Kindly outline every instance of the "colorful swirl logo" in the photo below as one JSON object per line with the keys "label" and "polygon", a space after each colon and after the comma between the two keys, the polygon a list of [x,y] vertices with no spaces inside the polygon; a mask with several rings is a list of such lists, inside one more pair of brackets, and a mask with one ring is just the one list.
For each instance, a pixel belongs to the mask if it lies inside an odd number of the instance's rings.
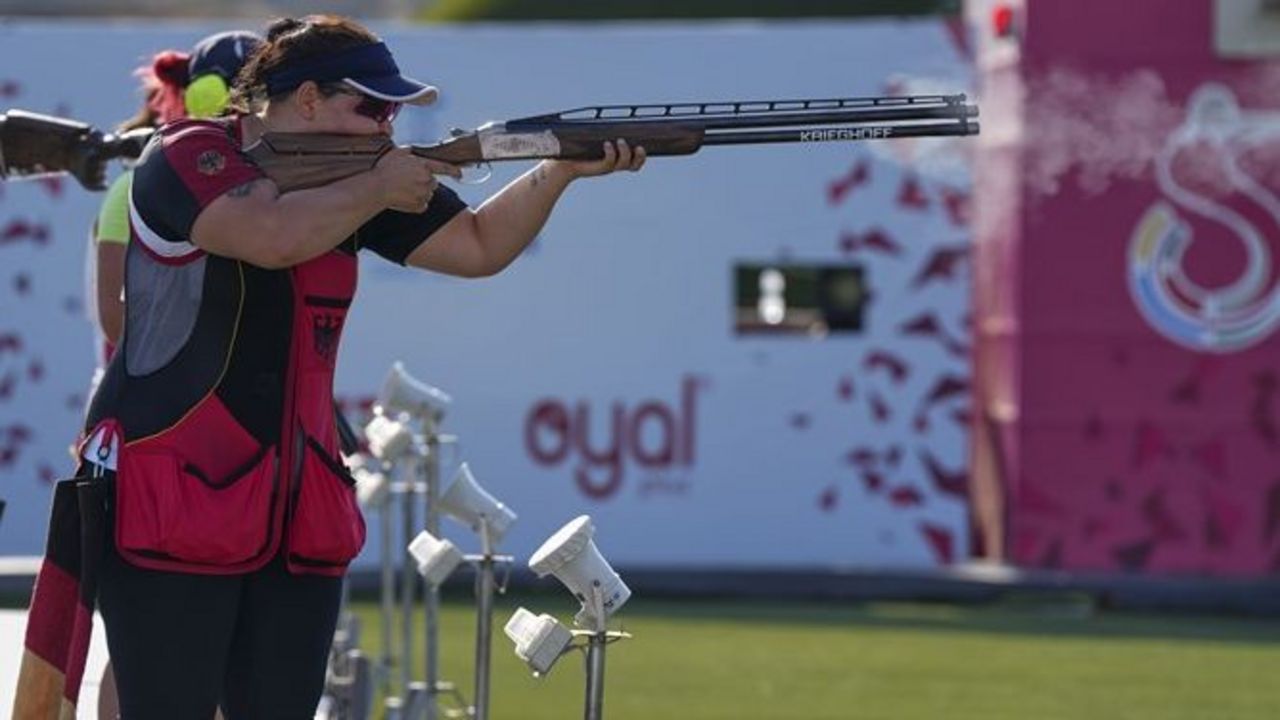
{"label": "colorful swirl logo", "polygon": [[[1220,353],[1238,352],[1263,341],[1280,325],[1280,289],[1277,285],[1268,240],[1254,220],[1268,217],[1273,227],[1280,227],[1280,199],[1241,168],[1240,157],[1248,148],[1280,140],[1280,120],[1271,115],[1242,113],[1234,94],[1224,86],[1213,84],[1200,87],[1191,98],[1186,120],[1169,138],[1155,160],[1155,181],[1166,199],[1150,205],[1132,233],[1129,251],[1129,288],[1137,308],[1152,327],[1169,339],[1193,350]],[[1193,280],[1185,266],[1187,250],[1197,238],[1184,212],[1220,227],[1244,245],[1246,266],[1230,284],[1209,288]],[[1192,148],[1207,150],[1213,166],[1205,169],[1227,186],[1210,193],[1178,178],[1174,163],[1179,153]],[[1201,242],[1221,242],[1219,236]]]}

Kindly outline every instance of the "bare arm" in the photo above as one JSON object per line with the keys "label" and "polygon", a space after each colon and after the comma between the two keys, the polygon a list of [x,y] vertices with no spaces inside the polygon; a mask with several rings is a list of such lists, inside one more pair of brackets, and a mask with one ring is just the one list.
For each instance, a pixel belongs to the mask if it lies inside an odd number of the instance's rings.
{"label": "bare arm", "polygon": [[124,304],[122,298],[125,259],[127,246],[119,243],[107,242],[97,242],[96,247],[96,270],[97,310],[99,327],[109,342],[118,346],[123,328]]}
{"label": "bare arm", "polygon": [[482,277],[495,274],[509,265],[532,241],[545,224],[555,204],[571,181],[577,178],[606,174],[620,169],[639,170],[645,159],[644,148],[637,148],[634,154],[624,141],[619,141],[616,152],[612,143],[605,144],[605,158],[597,162],[572,162],[544,161],[509,184],[473,211],[460,213],[436,232],[429,242],[422,243],[407,257],[407,265],[463,277]]}
{"label": "bare arm", "polygon": [[384,207],[381,190],[372,173],[363,173],[331,185],[280,195],[274,182],[264,179],[254,180],[231,190],[208,205],[195,221],[192,231],[192,242],[209,253],[240,260],[265,268],[291,267],[328,252]]}
{"label": "bare arm", "polygon": [[291,267],[321,255],[336,247],[376,214],[389,207],[409,211],[421,211],[437,183],[423,161],[404,151],[394,151],[387,154],[374,169],[321,187],[280,194],[274,182],[266,179],[254,180],[229,191],[208,205],[197,218],[192,229],[192,242],[207,252],[244,261],[265,268]]}

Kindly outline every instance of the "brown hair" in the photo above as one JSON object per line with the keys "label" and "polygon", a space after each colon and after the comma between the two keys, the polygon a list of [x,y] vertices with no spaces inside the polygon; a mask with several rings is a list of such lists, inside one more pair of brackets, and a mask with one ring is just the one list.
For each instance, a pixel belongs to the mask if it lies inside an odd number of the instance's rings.
{"label": "brown hair", "polygon": [[375,35],[354,20],[336,15],[311,15],[300,19],[286,18],[277,20],[268,27],[265,42],[245,63],[235,80],[230,107],[237,112],[246,113],[255,109],[268,99],[267,76],[274,71],[304,60],[380,41]]}

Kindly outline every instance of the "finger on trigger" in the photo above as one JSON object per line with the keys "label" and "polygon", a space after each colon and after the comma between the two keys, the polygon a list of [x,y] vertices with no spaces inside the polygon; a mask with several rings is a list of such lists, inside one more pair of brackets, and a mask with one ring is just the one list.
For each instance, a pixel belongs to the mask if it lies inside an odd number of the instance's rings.
{"label": "finger on trigger", "polygon": [[438,175],[445,175],[456,179],[461,177],[462,171],[459,166],[449,163],[430,159],[426,159],[425,164],[426,168],[433,176]]}

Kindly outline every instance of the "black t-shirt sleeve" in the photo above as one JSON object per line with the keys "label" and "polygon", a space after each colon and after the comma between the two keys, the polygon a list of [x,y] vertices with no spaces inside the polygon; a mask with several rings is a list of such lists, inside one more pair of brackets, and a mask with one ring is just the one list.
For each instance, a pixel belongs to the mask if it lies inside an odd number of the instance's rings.
{"label": "black t-shirt sleeve", "polygon": [[360,227],[355,235],[358,248],[366,248],[391,261],[404,265],[408,256],[434,233],[467,208],[467,204],[450,188],[440,184],[436,190],[426,210],[421,213],[407,213],[390,210],[383,211]]}
{"label": "black t-shirt sleeve", "polygon": [[133,229],[147,247],[165,257],[179,257],[197,250],[190,240],[191,230],[200,211],[228,191],[264,175],[242,152],[226,126],[218,121],[181,121],[163,128],[149,144],[135,168],[131,192]]}

